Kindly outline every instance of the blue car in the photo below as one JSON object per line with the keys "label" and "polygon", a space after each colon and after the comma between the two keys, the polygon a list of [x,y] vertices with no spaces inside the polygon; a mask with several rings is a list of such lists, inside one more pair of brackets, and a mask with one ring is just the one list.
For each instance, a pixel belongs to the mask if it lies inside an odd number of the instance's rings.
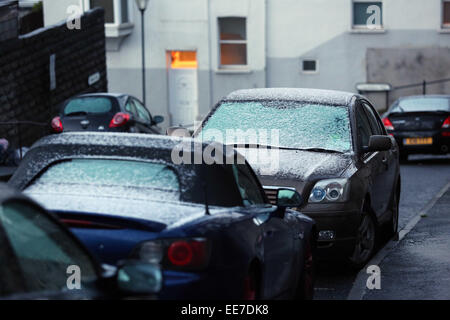
{"label": "blue car", "polygon": [[244,159],[234,151],[223,154],[222,162],[215,154],[212,161],[203,158],[209,146],[190,139],[134,134],[108,133],[84,133],[78,132],[46,137],[37,142],[29,151],[9,183],[18,188],[57,215],[101,262],[113,264],[125,258],[160,264],[163,271],[164,286],[159,295],[160,299],[269,299],[312,298],[314,278],[315,227],[313,220],[287,207],[301,207],[301,196],[294,190],[286,188],[271,188],[278,198],[276,206],[271,204],[254,172]]}

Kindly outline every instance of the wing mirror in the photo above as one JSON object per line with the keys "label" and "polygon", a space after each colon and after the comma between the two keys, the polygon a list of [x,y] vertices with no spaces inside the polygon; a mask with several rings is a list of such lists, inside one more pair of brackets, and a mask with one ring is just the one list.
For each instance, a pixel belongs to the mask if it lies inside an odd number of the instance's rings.
{"label": "wing mirror", "polygon": [[158,124],[164,122],[164,117],[159,115],[153,117],[153,122],[154,124]]}
{"label": "wing mirror", "polygon": [[162,287],[162,273],[160,267],[157,265],[135,260],[127,260],[117,269],[117,287],[122,292],[133,295],[150,295],[158,293]]}
{"label": "wing mirror", "polygon": [[303,200],[301,196],[295,189],[281,188],[277,190],[277,206],[283,208],[289,208],[300,207],[302,204]]}
{"label": "wing mirror", "polygon": [[374,135],[370,137],[369,141],[369,145],[362,150],[365,152],[386,151],[392,148],[392,141],[390,137],[382,135]]}
{"label": "wing mirror", "polygon": [[181,137],[191,137],[190,131],[185,128],[181,127],[169,127],[166,132],[166,133],[168,136]]}

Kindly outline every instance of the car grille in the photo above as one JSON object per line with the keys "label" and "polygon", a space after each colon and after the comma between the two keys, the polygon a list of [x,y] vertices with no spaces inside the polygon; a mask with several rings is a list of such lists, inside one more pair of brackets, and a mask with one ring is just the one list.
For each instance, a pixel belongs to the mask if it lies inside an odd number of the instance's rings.
{"label": "car grille", "polygon": [[272,205],[276,205],[277,201],[277,190],[275,189],[264,189],[265,193],[269,200]]}

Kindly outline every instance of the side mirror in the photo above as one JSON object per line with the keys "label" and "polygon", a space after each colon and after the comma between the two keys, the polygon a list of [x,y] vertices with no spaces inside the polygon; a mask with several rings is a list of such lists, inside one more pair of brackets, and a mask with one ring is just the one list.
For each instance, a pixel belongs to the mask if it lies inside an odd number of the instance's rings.
{"label": "side mirror", "polygon": [[287,208],[300,207],[302,204],[303,200],[301,196],[296,190],[292,189],[280,188],[277,193],[277,205],[278,207]]}
{"label": "side mirror", "polygon": [[154,124],[158,124],[164,122],[164,117],[159,115],[153,117],[153,122]]}
{"label": "side mirror", "polygon": [[381,135],[374,135],[370,137],[369,142],[369,146],[362,151],[369,152],[382,151],[386,151],[392,148],[392,141],[390,137]]}
{"label": "side mirror", "polygon": [[117,277],[117,286],[120,291],[134,295],[149,295],[154,294],[160,291],[162,287],[162,273],[160,267],[157,265],[135,260],[128,260],[118,268]]}
{"label": "side mirror", "polygon": [[179,127],[170,127],[166,130],[166,134],[169,136],[180,137],[191,137],[191,135],[189,131],[185,128]]}

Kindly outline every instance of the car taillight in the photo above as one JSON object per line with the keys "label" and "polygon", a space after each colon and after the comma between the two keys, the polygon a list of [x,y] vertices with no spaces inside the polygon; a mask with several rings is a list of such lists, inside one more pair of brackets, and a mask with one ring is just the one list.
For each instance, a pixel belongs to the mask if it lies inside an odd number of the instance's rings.
{"label": "car taillight", "polygon": [[120,127],[125,125],[130,119],[130,115],[127,113],[120,112],[116,114],[115,114],[113,118],[110,123],[109,127],[112,128]]}
{"label": "car taillight", "polygon": [[51,125],[53,132],[58,133],[64,132],[63,131],[63,127],[62,122],[60,116],[53,118],[51,122]]}
{"label": "car taillight", "polygon": [[161,239],[143,242],[136,248],[132,254],[132,258],[142,260],[153,263],[160,263],[165,269],[202,270],[207,267],[209,262],[211,250],[210,242],[206,239],[202,238],[190,238],[188,239]]}
{"label": "car taillight", "polygon": [[447,117],[447,118],[443,123],[442,127],[443,129],[447,129],[450,128],[450,117]]}
{"label": "car taillight", "polygon": [[394,129],[394,127],[392,123],[389,118],[388,119],[387,117],[382,119],[384,125],[387,130],[391,130],[392,132]]}
{"label": "car taillight", "polygon": [[174,266],[179,267],[187,267],[196,268],[200,267],[204,265],[207,259],[208,253],[206,241],[196,241],[198,240],[184,241],[174,241],[169,247],[167,253],[167,258],[170,263]]}

